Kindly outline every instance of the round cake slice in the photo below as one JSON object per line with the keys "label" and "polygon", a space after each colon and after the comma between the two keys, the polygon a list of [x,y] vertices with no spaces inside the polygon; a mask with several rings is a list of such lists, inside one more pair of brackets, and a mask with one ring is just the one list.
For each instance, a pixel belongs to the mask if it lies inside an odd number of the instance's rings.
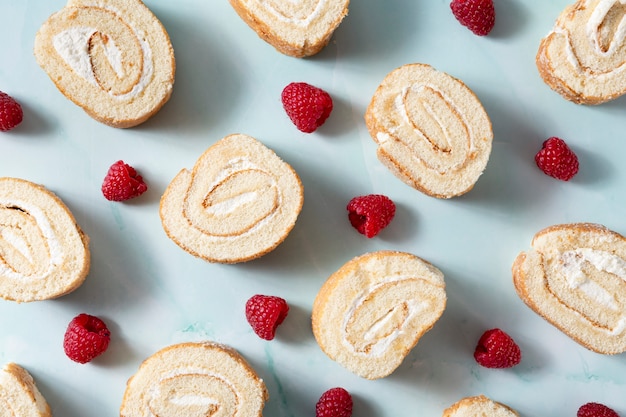
{"label": "round cake slice", "polygon": [[602,225],[587,223],[570,223],[550,226],[536,233],[532,241],[532,249],[521,253],[516,258],[512,267],[513,280],[517,293],[527,306],[581,345],[595,352],[606,354],[616,354],[626,351],[626,238]]}
{"label": "round cake slice", "polygon": [[321,51],[329,42],[334,32],[348,12],[349,0],[273,0],[269,1],[261,0],[229,0],[231,5],[244,22],[250,26],[257,34],[261,38],[270,44],[281,53],[298,58],[311,56]]}
{"label": "round cake slice", "polygon": [[36,34],[34,50],[36,60],[61,92],[95,119],[112,127],[127,128],[144,122],[158,111],[170,98],[174,82],[175,62],[173,49],[168,34],[160,22],[141,0],[69,0],[65,7],[48,18]]}
{"label": "round cake slice", "polygon": [[626,30],[625,26],[626,8],[622,1],[610,0],[579,0],[563,9],[550,32],[541,40],[536,57],[536,65],[542,78],[547,85],[566,99],[578,104],[594,105],[610,101],[626,93]]}
{"label": "round cake slice", "polygon": [[22,179],[6,177],[0,179],[0,297],[19,302],[28,302],[55,298],[73,291],[83,283],[89,271],[90,263],[90,254],[88,246],[88,238],[77,224],[75,219],[65,204],[53,193],[42,186]]}
{"label": "round cake slice", "polygon": [[312,315],[312,329],[320,348],[331,358],[355,374],[367,379],[377,379],[389,375],[397,368],[423,335],[433,327],[443,313],[447,301],[443,273],[427,261],[409,253],[392,251],[378,251],[359,256],[349,261],[327,279],[319,291],[314,301]]}
{"label": "round cake slice", "polygon": [[439,198],[449,198],[461,195],[472,189],[485,168],[490,157],[493,135],[491,122],[479,99],[463,82],[426,64],[405,64],[390,72],[377,88],[365,113],[365,121],[371,137],[378,144],[377,157],[393,174],[412,187],[428,195]]}
{"label": "round cake slice", "polygon": [[490,399],[483,395],[479,395],[477,396],[467,397],[460,400],[445,410],[444,411],[442,417],[519,417],[519,413],[508,406]]}
{"label": "round cake slice", "polygon": [[253,417],[261,417],[264,405],[268,398],[268,392],[263,381],[239,353],[229,346],[211,342],[187,342],[168,346],[153,354],[143,362],[136,373],[128,381],[120,409],[120,417],[187,416]]}
{"label": "round cake slice", "polygon": [[22,367],[14,363],[7,363],[0,372],[0,415],[8,417],[51,417],[51,411],[49,406],[45,399],[37,387],[33,377]]}
{"label": "round cake slice", "polygon": [[232,134],[218,141],[205,151],[196,162],[192,171],[184,169],[171,181],[161,199],[160,212],[163,227],[167,234],[175,243],[188,252],[209,262],[226,263],[237,263],[257,258],[276,248],[287,236],[294,226],[303,205],[303,188],[300,179],[292,167],[258,140],[244,134]]}

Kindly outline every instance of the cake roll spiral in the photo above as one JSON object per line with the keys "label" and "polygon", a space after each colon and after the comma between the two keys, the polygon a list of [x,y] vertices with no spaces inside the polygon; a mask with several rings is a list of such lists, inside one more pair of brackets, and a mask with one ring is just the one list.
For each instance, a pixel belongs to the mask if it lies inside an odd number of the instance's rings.
{"label": "cake roll spiral", "polygon": [[169,237],[182,248],[192,254],[210,262],[233,263],[245,261],[260,257],[277,247],[287,236],[294,226],[303,204],[303,190],[301,181],[295,171],[271,150],[259,141],[247,135],[233,134],[221,139],[205,151],[197,161],[192,171],[184,169],[171,181],[161,199],[160,212],[163,227]]}
{"label": "cake roll spiral", "polygon": [[188,342],[169,346],[157,352],[145,360],[140,366],[138,370],[128,381],[120,409],[120,417],[207,417],[261,417],[264,405],[268,398],[268,393],[263,381],[239,353],[229,346],[210,342]]}
{"label": "cake roll spiral", "polygon": [[37,32],[34,51],[37,61],[62,93],[98,121],[115,127],[126,128],[142,123],[158,111],[170,97],[174,81],[175,67],[174,53],[167,32],[151,11],[139,0],[70,0],[64,8],[50,16]]}
{"label": "cake roll spiral", "polygon": [[547,85],[567,99],[578,104],[599,104],[616,98],[626,93],[626,43],[624,42],[626,34],[626,4],[620,0],[579,0],[563,9],[552,30],[541,40],[536,57],[536,64],[540,74]]}
{"label": "cake roll spiral", "polygon": [[442,417],[519,417],[518,412],[505,404],[495,401],[483,395],[476,395],[478,396],[466,397],[461,399],[444,410]]}
{"label": "cake roll spiral", "polygon": [[264,40],[273,46],[281,53],[299,58],[314,55],[323,49],[329,42],[332,35],[348,12],[349,0],[229,0],[232,6],[241,18]]}
{"label": "cake roll spiral", "polygon": [[0,297],[19,302],[27,302],[55,298],[73,291],[83,283],[88,273],[90,265],[90,255],[87,236],[83,233],[66,205],[54,194],[42,186],[22,179],[5,177],[0,179]]}
{"label": "cake roll spiral", "polygon": [[520,298],[534,311],[581,345],[598,353],[615,354],[626,351],[626,238],[602,225],[587,223],[572,223],[551,226],[539,231],[532,240],[532,250],[521,252],[516,258],[512,267],[514,285]]}
{"label": "cake roll spiral", "polygon": [[490,119],[475,94],[461,81],[426,64],[406,64],[394,70],[386,76],[375,92],[365,114],[366,125],[372,138],[378,145],[377,154],[380,161],[395,175],[409,185],[429,195],[440,198],[448,198],[464,194],[472,188],[485,168],[490,155],[493,136]]}
{"label": "cake roll spiral", "polygon": [[51,417],[51,411],[49,406],[45,399],[37,387],[33,378],[30,373],[20,366],[14,363],[7,363],[0,372],[0,414],[4,417]]}
{"label": "cake roll spiral", "polygon": [[447,300],[443,275],[436,267],[412,254],[392,251],[380,251],[365,254],[350,260],[327,279],[315,298],[312,314],[312,326],[314,335],[321,349],[331,358],[355,374],[368,379],[382,378],[392,373],[424,334],[433,327],[444,311]]}

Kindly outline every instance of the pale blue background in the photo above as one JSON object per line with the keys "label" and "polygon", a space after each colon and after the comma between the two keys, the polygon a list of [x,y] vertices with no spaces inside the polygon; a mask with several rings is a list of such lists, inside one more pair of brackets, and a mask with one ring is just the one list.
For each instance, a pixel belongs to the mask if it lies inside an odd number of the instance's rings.
{"label": "pale blue background", "polygon": [[[117,415],[126,382],[142,360],[160,348],[178,341],[209,339],[232,345],[245,355],[266,381],[271,397],[265,409],[265,416],[286,417],[314,416],[314,404],[325,389],[342,385],[355,396],[354,416],[383,417],[440,416],[443,409],[464,396],[483,393],[518,410],[522,416],[574,416],[578,407],[586,401],[602,401],[626,416],[626,357],[598,355],[582,348],[530,311],[515,295],[509,267],[519,251],[527,249],[535,231],[555,223],[578,221],[598,222],[626,234],[625,98],[596,107],[583,107],[567,102],[542,83],[533,61],[540,41],[568,0],[496,0],[497,22],[489,37],[476,37],[453,18],[447,0],[352,0],[350,12],[325,50],[315,57],[301,60],[279,54],[241,21],[226,0],[146,0],[170,34],[177,58],[176,83],[171,101],[149,122],[129,130],[118,130],[97,123],[64,97],[36,64],[32,51],[35,32],[46,18],[65,4],[63,0],[0,0],[0,87],[23,104],[26,121],[14,132],[0,134],[0,176],[20,177],[46,185],[65,201],[91,239],[92,269],[83,287],[59,300],[24,304],[0,301],[0,362],[17,361],[31,372],[57,417],[101,417]],[[234,131],[252,135],[271,147],[300,173],[305,189],[305,204],[295,228],[284,243],[264,258],[240,265],[209,264],[182,251],[164,235],[158,213],[160,195],[179,169],[192,167],[198,156],[213,142]],[[479,96],[492,120],[495,135],[492,155],[484,174],[470,194],[451,200],[434,200],[403,184],[379,164],[363,120],[364,111],[379,82],[392,68],[411,62],[428,63],[463,80]],[[362,380],[328,359],[317,346],[309,326],[313,298],[326,278],[353,256],[379,249],[406,250],[429,260],[445,273],[449,306],[433,330],[426,334],[393,375],[377,381]],[[326,124],[311,136],[298,132],[284,114],[279,98],[282,88],[291,81],[305,81],[326,89],[335,99],[335,109]],[[109,351],[88,365],[74,364],[62,351],[62,336],[69,319],[81,312],[99,315],[108,322],[113,334]],[[383,192],[398,204],[397,217],[380,236],[368,241],[350,227],[345,206],[354,195]],[[475,364],[471,353],[480,334],[491,327],[500,327],[516,338],[523,352],[523,363],[509,370],[488,370]],[[286,297],[291,312],[271,343],[257,338],[244,319],[244,302],[256,292]],[[533,158],[542,141],[552,135],[563,137],[580,157],[580,172],[569,184],[555,180],[538,171]],[[120,158],[134,166],[147,180],[150,191],[129,203],[110,203],[101,196],[100,184],[109,166]]]}

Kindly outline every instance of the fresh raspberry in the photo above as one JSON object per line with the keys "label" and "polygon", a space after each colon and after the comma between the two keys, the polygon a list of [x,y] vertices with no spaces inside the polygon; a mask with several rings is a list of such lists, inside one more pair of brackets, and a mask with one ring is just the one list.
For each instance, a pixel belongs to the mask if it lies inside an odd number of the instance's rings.
{"label": "fresh raspberry", "polygon": [[493,0],[453,0],[450,4],[451,9],[455,17],[462,25],[467,27],[475,34],[479,36],[485,36],[493,29],[495,22],[495,10]]}
{"label": "fresh raspberry", "polygon": [[521,351],[519,347],[511,337],[503,331],[497,328],[486,331],[480,338],[474,353],[475,360],[481,365],[488,368],[510,368],[520,363],[521,359]]}
{"label": "fresh raspberry", "polygon": [[591,402],[583,405],[579,408],[577,413],[577,417],[619,417],[619,415],[612,409],[600,403]]}
{"label": "fresh raspberry", "polygon": [[66,354],[71,360],[82,364],[87,363],[107,350],[110,340],[110,332],[105,324],[100,318],[82,313],[73,318],[69,324],[65,333],[63,346]]}
{"label": "fresh raspberry", "polygon": [[349,392],[343,388],[339,387],[332,388],[324,392],[316,404],[316,417],[349,417],[352,415],[353,401]]}
{"label": "fresh raspberry", "polygon": [[578,158],[563,140],[557,137],[551,137],[543,142],[542,148],[535,156],[535,161],[538,167],[546,174],[559,180],[568,181],[578,172],[579,166]]}
{"label": "fresh raspberry", "polygon": [[107,200],[116,201],[124,201],[138,196],[142,194],[147,190],[147,186],[143,180],[142,176],[138,175],[135,169],[121,160],[119,160],[110,167],[107,174],[104,179],[101,190],[104,196]]}
{"label": "fresh raspberry", "polygon": [[12,129],[22,122],[23,118],[23,111],[19,103],[10,96],[0,90],[0,131],[8,131]]}
{"label": "fresh raspberry", "polygon": [[367,238],[371,238],[375,236],[383,229],[389,225],[395,215],[396,207],[393,201],[384,195],[374,194],[355,197],[347,204],[348,216],[351,224],[359,233],[364,234]]}
{"label": "fresh raspberry", "polygon": [[307,133],[312,133],[326,121],[330,114],[333,108],[333,101],[329,94],[325,91],[319,88],[303,82],[294,82],[286,86],[282,91],[281,98],[284,109],[291,120],[300,131]]}
{"label": "fresh raspberry", "polygon": [[289,307],[286,301],[282,298],[276,296],[260,295],[253,295],[246,303],[245,312],[247,320],[256,334],[263,339],[268,340],[272,340],[275,336],[276,329],[285,319],[289,311]]}

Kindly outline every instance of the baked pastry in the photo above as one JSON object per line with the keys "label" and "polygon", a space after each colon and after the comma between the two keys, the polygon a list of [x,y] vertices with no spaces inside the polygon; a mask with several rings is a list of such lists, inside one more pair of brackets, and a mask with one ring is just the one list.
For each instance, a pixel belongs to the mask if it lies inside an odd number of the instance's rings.
{"label": "baked pastry", "polygon": [[112,127],[127,128],[140,124],[156,113],[170,98],[174,81],[175,61],[173,49],[166,31],[160,22],[140,0],[69,0],[65,7],[48,18],[36,34],[34,51],[37,62],[66,97],[82,108],[93,118]]}
{"label": "baked pastry", "polygon": [[231,5],[244,22],[250,26],[260,37],[280,52],[287,55],[300,58],[316,54],[328,44],[334,32],[348,12],[349,0],[273,0],[269,1],[261,0],[229,0]]}
{"label": "baked pastry", "polygon": [[491,122],[477,96],[461,81],[426,64],[405,64],[389,73],[376,90],[365,113],[365,121],[371,137],[377,144],[377,157],[393,174],[412,187],[434,197],[449,198],[463,194],[471,190],[487,165],[491,150],[493,136]]}
{"label": "baked pastry", "polygon": [[606,354],[614,354],[626,351],[626,238],[602,225],[586,223],[572,223],[551,226],[539,231],[532,240],[532,249],[517,255],[512,267],[513,282],[519,297],[534,311],[581,345],[595,352]]}
{"label": "baked pastry", "polygon": [[89,271],[90,263],[90,254],[88,246],[88,238],[77,224],[72,214],[64,203],[53,193],[42,186],[22,179],[6,177],[0,179],[0,297],[19,302],[27,302],[55,298],[73,291],[83,283]]}
{"label": "baked pastry", "polygon": [[568,100],[580,104],[599,104],[616,98],[626,93],[626,58],[624,20],[626,13],[623,2],[612,0],[579,0],[564,9],[558,17],[552,30],[541,40],[536,57],[536,65],[543,80],[548,86]]}
{"label": "baked pastry", "polygon": [[268,398],[268,392],[263,381],[239,353],[229,346],[210,342],[187,342],[169,346],[155,353],[143,362],[136,373],[128,381],[120,409],[120,417],[185,416],[216,416],[231,417],[240,416],[261,417],[264,405]]}
{"label": "baked pastry", "polygon": [[168,186],[161,199],[160,214],[165,232],[175,243],[188,252],[209,262],[234,263],[255,259],[271,251],[283,241],[294,226],[303,204],[303,190],[301,182],[294,169],[258,140],[244,134],[231,134],[215,143],[202,154],[191,171],[184,169],[180,171]]}
{"label": "baked pastry", "polygon": [[467,397],[460,400],[445,410],[444,411],[442,417],[516,417],[520,416],[517,412],[508,406],[490,399],[483,395],[479,395],[477,396]]}
{"label": "baked pastry", "polygon": [[13,416],[20,417],[51,417],[51,410],[45,399],[38,389],[32,376],[22,367],[14,363],[6,363],[0,374],[0,415],[9,417]]}
{"label": "baked pastry", "polygon": [[331,358],[355,374],[367,379],[377,379],[389,375],[397,368],[423,335],[432,328],[444,311],[447,300],[443,273],[426,261],[412,254],[393,251],[379,251],[362,255],[352,259],[330,276],[320,289],[314,301],[312,313],[312,329],[320,348]]}

